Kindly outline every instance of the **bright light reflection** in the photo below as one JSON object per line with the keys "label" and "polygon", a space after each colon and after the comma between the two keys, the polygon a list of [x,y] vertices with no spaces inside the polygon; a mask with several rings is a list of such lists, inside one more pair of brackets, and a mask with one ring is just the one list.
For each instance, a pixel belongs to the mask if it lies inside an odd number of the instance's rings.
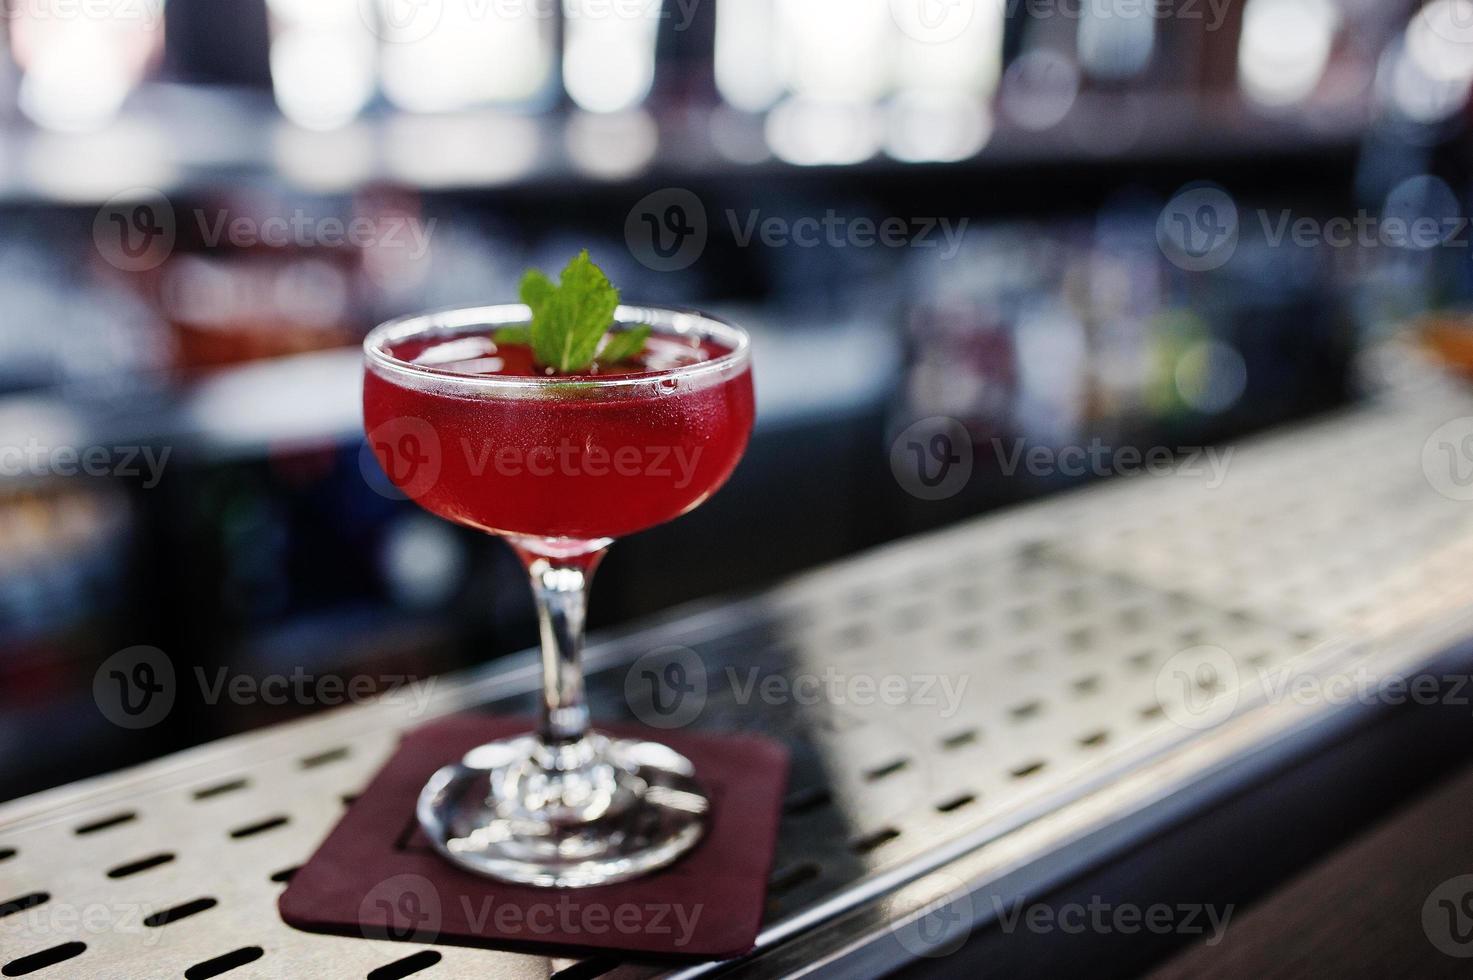
{"label": "bright light reflection", "polygon": [[470,0],[443,0],[434,29],[425,33],[414,18],[401,29],[418,32],[398,39],[387,25],[388,41],[381,50],[384,95],[397,106],[415,112],[448,112],[480,105],[521,103],[533,99],[546,89],[553,64],[553,20],[544,14],[551,6],[530,2],[509,4]]}
{"label": "bright light reflection", "polygon": [[857,163],[869,158],[878,150],[880,141],[879,126],[875,109],[868,106],[845,103],[824,103],[790,98],[773,109],[767,117],[765,131],[768,143],[775,155],[786,162],[802,165],[832,165]]}
{"label": "bright light reflection", "polygon": [[873,101],[888,93],[893,84],[898,29],[885,0],[778,0],[777,34],[773,41],[779,64],[779,73],[787,89],[801,97],[827,101]]}
{"label": "bright light reflection", "polygon": [[1426,76],[1436,80],[1462,82],[1473,79],[1473,0],[1433,0],[1412,18],[1406,30],[1406,48],[1408,54]]}
{"label": "bright light reflection", "polygon": [[1002,44],[1006,15],[1005,0],[967,0],[971,5],[971,16],[958,36],[942,39],[922,40],[894,31],[898,44],[895,83],[901,90],[924,89],[941,89],[986,98],[996,91],[1002,73]]}
{"label": "bright light reflection", "polygon": [[657,32],[662,4],[656,0],[634,6],[608,3],[604,0],[565,0],[566,23],[563,62],[564,87],[577,106],[592,112],[617,112],[637,106],[646,98],[653,83]]}
{"label": "bright light reflection", "polygon": [[360,17],[356,0],[268,0],[272,31],[269,59],[275,101],[284,116],[301,127],[317,130],[331,130],[345,125],[354,119],[373,96],[376,87],[377,54],[375,40]]}
{"label": "bright light reflection", "polygon": [[889,105],[885,149],[895,159],[910,162],[946,162],[964,159],[979,152],[991,134],[993,126],[992,117],[985,103],[958,93],[920,91],[901,94]]}
{"label": "bright light reflection", "polygon": [[759,112],[768,108],[782,96],[784,87],[776,61],[776,13],[773,0],[723,0],[716,6],[715,51],[714,65],[716,85],[724,100],[732,107],[749,112]]}
{"label": "bright light reflection", "polygon": [[1398,38],[1383,54],[1378,65],[1376,81],[1379,94],[1401,115],[1414,122],[1431,124],[1450,118],[1462,110],[1469,98],[1469,81],[1465,79],[1440,79],[1429,76],[1416,59],[1409,54],[1406,43]]}
{"label": "bright light reflection", "polygon": [[1140,74],[1150,63],[1156,43],[1156,18],[1140,13],[1128,15],[1124,8],[1114,9],[1098,3],[1085,4],[1084,15],[1079,25],[1076,41],[1078,59],[1086,74],[1094,78],[1109,80],[1124,80]]}
{"label": "bright light reflection", "polygon": [[1423,250],[1441,244],[1458,230],[1462,217],[1462,211],[1456,194],[1446,182],[1431,174],[1418,174],[1401,181],[1388,192],[1381,211],[1382,228],[1387,230],[1400,226],[1399,242],[1412,249]]}
{"label": "bright light reflection", "polygon": [[134,119],[120,119],[95,133],[38,133],[26,146],[22,167],[27,183],[65,200],[95,202],[116,193],[119,188],[166,186],[178,177],[176,169],[163,155],[168,146],[167,136],[156,127]]}
{"label": "bright light reflection", "polygon": [[283,114],[292,121],[306,128],[324,130],[343,126],[356,117],[373,95],[375,88],[375,47],[371,38],[359,32],[342,32],[319,28],[293,28],[282,30],[271,42],[270,63],[275,99]]}
{"label": "bright light reflection", "polygon": [[375,149],[371,132],[360,123],[329,131],[310,130],[290,125],[280,125],[273,134],[272,151],[276,166],[292,183],[307,189],[319,191],[345,190],[358,186],[370,177]]}
{"label": "bright light reflection", "polygon": [[732,107],[723,105],[716,107],[709,117],[709,128],[713,146],[725,159],[744,164],[754,164],[770,158],[771,152],[764,138],[761,121],[755,117]]}
{"label": "bright light reflection", "polygon": [[654,157],[658,143],[658,129],[652,116],[643,110],[631,110],[622,113],[610,114],[575,113],[569,121],[565,134],[566,146],[573,163],[582,172],[605,179],[623,178],[635,175],[646,169]]}
{"label": "bright light reflection", "polygon": [[521,177],[530,171],[540,152],[540,133],[535,119],[502,113],[481,112],[454,116],[399,116],[389,119],[384,132],[385,165],[394,179],[431,186],[448,186],[506,182]]}
{"label": "bright light reflection", "polygon": [[1338,20],[1337,11],[1328,0],[1249,0],[1244,12],[1238,54],[1239,84],[1250,98],[1264,106],[1287,106],[1301,101],[1313,92],[1326,68]]}
{"label": "bright light reflection", "polygon": [[1020,127],[1033,131],[1044,131],[1057,125],[1068,115],[1076,100],[1080,85],[1079,70],[1070,59],[1048,48],[1041,48],[1026,53],[1010,64],[1004,76],[1000,96],[1001,106]]}
{"label": "bright light reflection", "polygon": [[84,132],[100,129],[113,118],[162,46],[161,5],[148,0],[128,9],[98,9],[85,16],[74,9],[69,17],[42,0],[14,5],[8,17],[12,55],[23,72],[17,94],[18,104],[27,117],[43,128],[66,132]]}

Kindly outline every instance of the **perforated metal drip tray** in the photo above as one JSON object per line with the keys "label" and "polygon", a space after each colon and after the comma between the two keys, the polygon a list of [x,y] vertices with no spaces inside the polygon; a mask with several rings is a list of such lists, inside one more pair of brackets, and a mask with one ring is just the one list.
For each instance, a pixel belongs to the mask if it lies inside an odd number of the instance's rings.
{"label": "perforated metal drip tray", "polygon": [[[1134,823],[1233,763],[1354,706],[1278,702],[1263,696],[1262,677],[1288,667],[1321,673],[1359,662],[1387,672],[1411,670],[1466,632],[1473,507],[1435,492],[1420,464],[1420,447],[1443,421],[1473,414],[1473,400],[1431,382],[1331,420],[1238,447],[1220,488],[1186,476],[1131,480],[989,518],[823,569],[753,599],[686,614],[599,644],[588,653],[596,718],[651,720],[647,692],[672,659],[682,662],[686,702],[661,706],[706,730],[766,730],[793,747],[794,769],[759,952],[741,963],[664,966],[318,936],[287,929],[275,914],[275,897],[388,754],[402,728],[473,705],[527,712],[536,675],[531,658],[472,678],[440,682],[427,713],[384,703],[209,745],[141,768],[0,807],[0,964],[8,977],[30,968],[36,977],[462,977],[698,974],[735,968],[768,975],[841,960],[895,932],[941,889],[1043,880],[1091,857],[1079,844],[1112,828],[1121,843]],[[1198,671],[1202,649],[1221,670]]]}

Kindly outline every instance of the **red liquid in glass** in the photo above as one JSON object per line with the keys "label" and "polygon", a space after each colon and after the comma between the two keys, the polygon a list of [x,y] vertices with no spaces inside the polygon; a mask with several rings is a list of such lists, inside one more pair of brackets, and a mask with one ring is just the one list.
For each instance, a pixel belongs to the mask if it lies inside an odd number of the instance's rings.
{"label": "red liquid in glass", "polygon": [[[720,344],[655,335],[637,362],[593,375],[559,377],[533,390],[440,386],[429,391],[381,377],[371,369],[365,375],[364,414],[370,445],[388,477],[418,504],[447,519],[493,533],[584,540],[619,537],[665,522],[699,505],[726,481],[745,449],[755,412],[750,368],[712,378],[657,373],[730,353]],[[526,345],[494,345],[486,336],[407,341],[389,349],[394,358],[460,374],[542,378]],[[580,380],[650,374],[649,383],[634,390],[576,386]]]}

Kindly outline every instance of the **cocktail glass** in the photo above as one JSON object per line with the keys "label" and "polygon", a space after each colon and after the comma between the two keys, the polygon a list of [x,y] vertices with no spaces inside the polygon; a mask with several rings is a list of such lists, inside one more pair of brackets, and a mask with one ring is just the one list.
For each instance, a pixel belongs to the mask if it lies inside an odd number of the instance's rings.
{"label": "cocktail glass", "polygon": [[418,820],[435,848],[461,867],[498,879],[539,886],[584,887],[628,879],[667,865],[694,847],[702,836],[710,803],[688,759],[658,742],[608,737],[591,729],[580,662],[588,582],[613,539],[668,521],[696,507],[726,481],[745,448],[755,413],[747,334],[705,314],[620,305],[615,323],[652,325],[645,363],[637,368],[597,374],[550,376],[516,367],[515,348],[497,348],[490,336],[499,327],[527,324],[529,308],[512,304],[426,314],[392,321],[373,330],[365,341],[365,426],[371,446],[386,474],[407,495],[438,516],[506,538],[529,571],[540,625],[543,681],[539,723],[534,733],[479,746],[433,775],[418,801]]}

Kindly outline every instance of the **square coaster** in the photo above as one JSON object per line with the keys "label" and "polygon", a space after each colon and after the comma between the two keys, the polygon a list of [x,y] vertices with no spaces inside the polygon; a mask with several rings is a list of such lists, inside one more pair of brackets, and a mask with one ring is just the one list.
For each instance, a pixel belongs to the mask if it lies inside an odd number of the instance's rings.
{"label": "square coaster", "polygon": [[689,758],[713,803],[705,839],[674,865],[642,878],[589,888],[559,889],[503,883],[462,870],[440,857],[419,831],[414,812],[419,793],[433,772],[484,742],[525,734],[535,726],[527,719],[466,714],[440,720],[408,733],[394,755],[349,809],[311,859],[296,872],[278,904],[284,922],[299,929],[349,936],[544,952],[615,950],[658,956],[731,957],[751,950],[760,926],[787,777],[788,752],[779,742],[749,735],[718,735],[599,726],[608,735],[658,740]]}

